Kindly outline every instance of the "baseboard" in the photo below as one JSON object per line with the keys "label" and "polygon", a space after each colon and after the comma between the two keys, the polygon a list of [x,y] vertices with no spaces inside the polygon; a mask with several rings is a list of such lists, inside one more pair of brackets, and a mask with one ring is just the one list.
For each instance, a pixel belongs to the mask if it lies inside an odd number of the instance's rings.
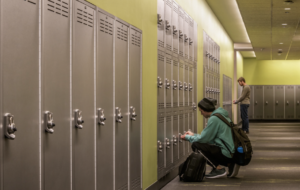
{"label": "baseboard", "polygon": [[299,123],[300,121],[299,119],[292,119],[286,120],[282,120],[272,119],[274,120],[270,119],[265,119],[261,120],[263,119],[258,120],[254,119],[249,120],[250,123],[265,123],[267,122],[272,123],[276,122],[277,123]]}

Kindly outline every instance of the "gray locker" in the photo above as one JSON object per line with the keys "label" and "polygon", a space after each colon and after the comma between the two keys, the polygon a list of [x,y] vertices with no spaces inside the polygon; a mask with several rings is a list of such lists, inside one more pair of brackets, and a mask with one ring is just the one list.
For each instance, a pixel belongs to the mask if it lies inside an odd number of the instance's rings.
{"label": "gray locker", "polygon": [[172,4],[173,4],[172,0],[165,0],[165,31],[165,35],[166,51],[170,53],[172,53],[172,45],[173,31],[171,26],[172,26],[172,8]]}
{"label": "gray locker", "polygon": [[265,86],[263,87],[264,89],[264,119],[273,119],[274,117],[274,94],[273,96],[274,92],[274,86]]}
{"label": "gray locker", "polygon": [[170,54],[166,54],[166,58],[165,71],[166,71],[165,76],[166,76],[165,79],[165,86],[166,102],[166,109],[171,108],[172,100],[172,84],[171,86],[172,82],[172,56]]}
{"label": "gray locker", "polygon": [[173,53],[178,54],[179,54],[179,29],[178,25],[179,19],[179,8],[178,4],[174,1],[173,0],[173,4],[172,21],[172,33],[173,37],[172,41],[173,43],[172,47],[173,49]]}
{"label": "gray locker", "polygon": [[179,125],[179,131],[178,135],[179,143],[178,142],[179,146],[179,160],[184,157],[184,149],[185,141],[181,140],[181,135],[184,135],[184,115],[183,110],[179,110],[179,120],[178,118],[179,122],[178,121]]}
{"label": "gray locker", "polygon": [[[263,119],[263,106],[264,108],[263,99],[263,86],[255,86],[254,89],[254,119]],[[240,113],[239,116],[240,118]]]}
{"label": "gray locker", "polygon": [[157,0],[157,13],[158,11],[157,20],[157,33],[158,43],[157,41],[158,46],[158,50],[163,51],[164,51],[165,47],[164,38],[164,34],[165,20],[164,15],[165,15],[164,11],[165,7],[165,3],[164,0]]}
{"label": "gray locker", "polygon": [[[250,97],[250,105],[248,111],[248,117],[249,119],[253,119],[254,115],[253,114],[254,108],[253,110],[254,106],[254,97],[253,99],[254,95],[254,86],[250,86],[251,91],[250,94],[251,92]],[[276,86],[275,88],[274,86],[274,92],[275,90]],[[275,111],[275,106],[274,109]],[[275,102],[275,99],[274,100]]]}
{"label": "gray locker", "polygon": [[181,60],[180,59],[179,66],[179,80],[178,84],[179,94],[179,107],[183,107],[184,97],[184,90],[185,92],[184,85],[184,62]]}
{"label": "gray locker", "polygon": [[172,166],[172,162],[173,156],[172,151],[173,147],[172,142],[173,135],[172,118],[172,113],[171,111],[166,113],[166,125],[165,132],[166,130],[165,137],[165,144],[166,160],[166,164],[165,173],[168,173]]}
{"label": "gray locker", "polygon": [[179,8],[179,15],[178,26],[178,30],[179,46],[179,56],[182,58],[184,58],[184,30],[183,32],[184,28],[184,16],[185,18],[184,12],[182,8]]}
{"label": "gray locker", "polygon": [[[188,131],[189,129],[189,116],[188,111],[184,111],[184,133]],[[189,151],[189,149],[190,143],[187,141],[185,141],[185,155],[188,155]]]}
{"label": "gray locker", "polygon": [[128,39],[129,25],[123,21],[118,18],[115,22],[115,33],[116,31],[115,40],[115,115],[116,119],[115,126],[115,189],[124,189],[128,188],[128,125],[129,114],[128,99],[128,71]]}
{"label": "gray locker", "polygon": [[296,90],[295,88],[296,93],[295,97],[296,103],[295,101],[296,111],[296,119],[300,119],[300,86],[295,86]]}
{"label": "gray locker", "polygon": [[[284,86],[275,86],[275,119],[284,119],[284,106],[285,108],[284,101]],[[254,113],[255,115],[255,111],[254,109]]]}
{"label": "gray locker", "polygon": [[196,113],[194,113],[194,123],[195,129],[194,127],[194,132],[197,133],[197,122],[198,124],[197,115],[197,106],[198,102],[197,95],[197,64],[195,61],[194,66],[193,76],[194,78],[194,85],[193,83],[194,88],[193,90],[194,94],[193,97],[194,109]]}
{"label": "gray locker", "polygon": [[[193,111],[192,107],[190,107],[189,110],[188,126],[189,126],[188,129],[190,131],[194,132],[193,119],[194,112]],[[188,148],[189,153],[192,152],[191,145],[190,141],[189,144],[189,148],[188,146],[189,150]]]}
{"label": "gray locker", "polygon": [[72,131],[72,185],[73,189],[95,189],[95,163],[95,153],[94,149],[95,145],[95,141],[94,137],[96,124],[95,117],[96,110],[95,106],[94,95],[95,90],[94,85],[94,67],[95,61],[94,48],[95,38],[94,40],[95,7],[87,2],[74,0],[73,7],[73,28],[72,73],[72,114],[73,118]]}
{"label": "gray locker", "polygon": [[193,76],[194,70],[192,66],[190,66],[189,69],[189,81],[188,86],[189,100],[189,104],[190,108],[192,106],[193,98],[194,85]]}
{"label": "gray locker", "polygon": [[[43,177],[43,186],[45,190],[70,189],[71,184],[70,163],[71,158],[70,155],[70,102],[70,12],[70,0],[54,1],[42,1],[42,52],[42,105],[41,113],[43,121],[42,132],[42,155],[43,169],[42,173]],[[53,121],[57,127],[53,129]]]}
{"label": "gray locker", "polygon": [[198,57],[197,53],[198,55],[198,36],[197,31],[198,33],[197,28],[197,23],[198,22],[194,21],[194,44],[193,42],[194,46],[194,62],[197,63]]}
{"label": "gray locker", "polygon": [[173,149],[173,163],[174,167],[178,162],[179,156],[179,145],[180,147],[179,142],[180,140],[178,134],[179,134],[178,121],[179,123],[178,117],[179,119],[178,113],[179,112],[175,111],[173,113],[173,135],[172,139]]}
{"label": "gray locker", "polygon": [[97,52],[96,75],[96,100],[97,118],[96,137],[97,179],[97,189],[113,189],[113,143],[113,129],[115,120],[114,119],[115,110],[113,106],[114,101],[113,97],[114,87],[114,80],[113,55],[113,51],[114,21],[114,16],[107,13],[102,10],[98,9],[97,12]]}
{"label": "gray locker", "polygon": [[141,182],[141,131],[142,127],[141,120],[142,116],[141,109],[141,87],[142,83],[141,72],[141,50],[142,34],[140,30],[131,26],[130,31],[129,59],[129,106],[130,111],[129,130],[129,159],[130,173],[129,177],[130,189],[134,190],[135,189],[142,189]]}
{"label": "gray locker", "polygon": [[[1,114],[3,132],[1,139],[2,151],[3,157],[1,161],[1,177],[3,174],[3,179],[0,183],[3,190],[16,190],[23,189],[38,190],[40,185],[40,169],[39,150],[40,124],[39,120],[40,116],[39,109],[39,1],[34,0],[28,1],[21,1],[1,0],[1,81],[2,79],[1,92],[2,105]],[[15,133],[7,131],[6,126],[14,126],[19,130]],[[9,137],[5,139],[4,135]]]}
{"label": "gray locker", "polygon": [[184,105],[185,107],[189,105],[188,104],[189,99],[188,101],[189,95],[188,97],[189,91],[189,68],[187,64],[185,65],[184,66],[184,86],[183,84],[184,88]]}
{"label": "gray locker", "polygon": [[185,59],[189,59],[189,17],[186,12],[185,14],[184,12],[184,21],[183,28],[184,26],[183,30],[184,36],[183,35],[184,41],[184,55]]}
{"label": "gray locker", "polygon": [[285,119],[294,119],[295,117],[295,87],[293,86],[287,85],[289,86],[285,86]]}
{"label": "gray locker", "polygon": [[178,65],[179,63],[177,58],[173,57],[173,79],[172,83],[173,95],[173,107],[176,108],[178,107],[179,98],[178,100],[179,94],[179,88],[178,84],[179,78],[178,73],[179,75],[179,69]]}
{"label": "gray locker", "polygon": [[157,129],[157,151],[158,149],[157,158],[157,175],[158,179],[159,179],[164,176],[164,167],[165,169],[164,161],[165,149],[164,128],[165,120],[164,113],[158,113],[157,122],[158,120]]}
{"label": "gray locker", "polygon": [[193,29],[194,25],[194,22],[192,18],[190,16],[189,19],[189,37],[188,41],[189,45],[189,59],[190,61],[194,61],[194,27]]}
{"label": "gray locker", "polygon": [[165,59],[165,53],[159,50],[158,50],[157,73],[158,73],[157,82],[158,89],[157,90],[157,99],[158,103],[157,108],[158,106],[158,111],[160,112],[164,111],[165,106],[164,101],[164,96],[165,90],[164,85],[165,81],[165,75],[164,73],[165,69],[164,65]]}

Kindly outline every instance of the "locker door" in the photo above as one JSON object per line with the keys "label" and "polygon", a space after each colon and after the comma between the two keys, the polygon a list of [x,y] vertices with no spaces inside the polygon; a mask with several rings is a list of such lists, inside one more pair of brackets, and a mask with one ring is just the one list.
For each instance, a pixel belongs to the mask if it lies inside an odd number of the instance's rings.
{"label": "locker door", "polygon": [[157,84],[158,87],[157,92],[157,96],[158,106],[157,104],[158,110],[159,112],[163,111],[164,107],[165,109],[164,98],[164,94],[165,90],[164,83],[165,75],[164,73],[165,69],[164,65],[165,59],[165,55],[162,51],[158,50],[157,73],[158,73]]}
{"label": "locker door", "polygon": [[163,51],[164,51],[165,48],[164,37],[165,19],[165,12],[164,14],[165,5],[164,0],[158,0],[157,3],[157,13],[158,11],[157,20],[157,35],[158,43],[157,41],[158,46],[158,50]]}
{"label": "locker door", "polygon": [[[264,107],[263,100],[263,86],[255,86],[254,95],[254,119],[263,119],[263,105]],[[239,113],[239,118],[240,116],[240,111]]]}
{"label": "locker door", "polygon": [[179,131],[178,135],[179,143],[178,142],[179,148],[179,160],[181,160],[184,156],[184,147],[185,141],[181,140],[180,136],[184,134],[184,119],[183,110],[180,110],[179,113]]}
{"label": "locker door", "polygon": [[195,125],[194,132],[198,133],[197,132],[197,106],[198,101],[197,96],[197,64],[195,61],[194,65],[194,69],[193,72],[194,80],[193,89],[194,87],[193,91],[194,93],[193,97],[194,109],[196,109],[194,112],[195,112],[194,115],[194,127]]}
{"label": "locker door", "polygon": [[178,74],[179,74],[178,63],[178,58],[177,60],[174,56],[173,58],[173,80],[172,84],[173,94],[173,107],[176,108],[178,107],[178,103],[179,99],[178,100],[179,92],[179,88],[178,83],[179,79]]}
{"label": "locker door", "polygon": [[184,22],[183,26],[184,26],[183,30],[184,36],[183,35],[184,41],[184,55],[185,59],[189,59],[189,17],[185,12],[184,15]]}
{"label": "locker door", "polygon": [[[70,177],[70,126],[70,99],[70,13],[69,15],[70,4],[69,0],[60,1],[54,0],[52,1],[43,1],[42,10],[42,73],[42,118],[44,123],[42,132],[43,152],[43,164],[44,186],[45,190],[70,189],[71,184]],[[53,121],[56,126],[53,133],[52,125],[48,128],[49,116],[47,112],[53,113]]]}
{"label": "locker door", "polygon": [[174,0],[173,2],[173,7],[172,18],[172,22],[173,28],[172,26],[173,43],[172,47],[173,49],[173,53],[178,54],[179,54],[179,29],[178,24],[179,26],[178,22],[179,18],[179,9],[178,5]]}
{"label": "locker door", "polygon": [[115,38],[115,113],[116,117],[115,128],[115,189],[128,188],[128,129],[129,110],[128,103],[128,47],[128,24],[118,19],[115,23],[115,29],[116,33]]}
{"label": "locker door", "polygon": [[97,53],[96,78],[97,76],[96,85],[96,97],[97,119],[96,136],[96,140],[97,168],[97,189],[113,189],[113,127],[115,122],[114,117],[115,111],[113,105],[114,100],[113,97],[114,86],[113,81],[114,81],[113,74],[113,46],[114,22],[114,18],[113,16],[103,12],[102,10],[98,9],[97,26]]}
{"label": "locker door", "polygon": [[184,90],[185,92],[184,87],[184,65],[182,61],[180,59],[179,68],[179,80],[178,84],[179,92],[179,107],[183,107],[184,95]]}
{"label": "locker door", "polygon": [[274,92],[273,88],[275,87],[271,86],[265,86],[263,87],[264,89],[264,119],[273,119],[274,117]]}
{"label": "locker door", "polygon": [[95,189],[95,177],[91,177],[95,175],[95,151],[94,153],[95,142],[93,134],[95,134],[95,115],[96,109],[95,111],[94,91],[95,93],[94,84],[94,46],[95,41],[94,36],[94,18],[96,13],[93,5],[87,3],[83,3],[73,0],[73,33],[72,78],[72,112],[73,116],[72,133],[72,142],[73,146],[72,157],[73,187],[75,190],[84,189]]}
{"label": "locker door", "polygon": [[158,120],[157,129],[157,151],[158,149],[157,158],[157,172],[158,179],[159,179],[164,176],[164,157],[165,153],[164,132],[164,124],[165,120],[164,113],[160,113],[159,112],[157,122]]}
{"label": "locker door", "polygon": [[168,173],[172,166],[172,160],[173,156],[172,151],[173,147],[172,142],[173,135],[172,118],[172,112],[167,112],[166,115],[166,128],[165,143],[166,160],[166,164],[165,173]]}
{"label": "locker door", "polygon": [[193,84],[193,71],[194,73],[193,69],[194,71],[193,67],[190,66],[189,69],[189,86],[188,84],[189,90],[189,104],[190,108],[192,106],[193,98],[194,85]]}
{"label": "locker door", "polygon": [[172,9],[172,0],[165,0],[165,38],[166,48],[167,52],[172,53],[172,40],[173,36],[172,27]]}
{"label": "locker door", "polygon": [[[253,119],[253,114],[254,108],[253,110],[254,104],[254,100],[253,102],[254,98],[252,97],[254,97],[253,93],[254,95],[254,86],[250,86],[251,91],[250,94],[250,105],[248,111],[248,117],[249,119]],[[276,88],[275,86],[274,88]]]}
{"label": "locker door", "polygon": [[293,86],[285,86],[285,119],[294,119],[295,117],[295,101],[294,103],[295,99],[295,87]]}
{"label": "locker door", "polygon": [[189,59],[190,61],[194,61],[194,30],[193,26],[194,28],[194,23],[192,18],[190,16],[189,19],[189,41],[188,39],[189,43]]}
{"label": "locker door", "polygon": [[129,123],[130,121],[129,132],[129,144],[130,142],[129,151],[129,155],[130,177],[129,181],[130,185],[130,189],[141,189],[141,129],[141,119],[142,115],[141,110],[141,79],[141,47],[142,35],[140,30],[132,27],[130,30],[129,63],[129,94],[130,118]]}
{"label": "locker door", "polygon": [[[284,106],[285,108],[284,101],[284,86],[276,86],[275,89],[275,119],[284,119]],[[255,111],[254,109],[254,115],[255,113],[256,109]]]}
{"label": "locker door", "polygon": [[[193,119],[193,113],[194,115],[192,107],[190,107],[189,110],[188,126],[189,126],[188,130],[194,132]],[[192,151],[191,147],[191,143],[189,141],[188,145],[189,143],[189,147],[188,148],[190,154]]]}
{"label": "locker door", "polygon": [[165,84],[166,100],[166,108],[171,108],[172,98],[171,100],[172,87],[172,59],[171,55],[167,54],[166,55],[166,71]]}
{"label": "locker door", "polygon": [[193,42],[194,46],[194,62],[197,62],[198,57],[197,53],[198,55],[198,40],[197,31],[198,33],[197,28],[197,22],[194,21],[194,28],[193,26],[194,30],[194,44]]}
{"label": "locker door", "polygon": [[179,8],[179,13],[178,28],[179,45],[179,56],[182,58],[184,58],[184,30],[183,32],[184,28],[184,13],[183,9]]}
{"label": "locker door", "polygon": [[189,85],[188,87],[189,83],[188,84],[189,76],[189,69],[188,65],[183,66],[185,67],[184,70],[184,105],[185,107],[188,106],[189,96]]}
{"label": "locker door", "polygon": [[178,162],[179,156],[179,143],[180,139],[178,137],[178,132],[179,134],[178,127],[178,112],[176,111],[174,112],[173,113],[173,136],[172,138],[173,142],[172,140],[173,148],[173,163],[174,167]]}
{"label": "locker door", "polygon": [[296,103],[295,101],[296,111],[296,119],[300,119],[300,86],[295,86],[296,90],[295,88],[296,94],[296,98],[295,96]]}
{"label": "locker door", "polygon": [[[2,175],[4,180],[0,181],[2,190],[16,190],[23,189],[38,190],[40,185],[39,181],[40,177],[39,167],[40,163],[39,156],[39,136],[40,132],[39,113],[39,3],[37,2],[2,0],[1,5],[1,76],[2,84],[0,88],[2,102],[1,115],[2,122],[1,127],[1,132],[3,127],[3,132],[1,138],[1,143],[3,156],[1,162],[1,171],[0,178]],[[6,135],[11,138],[14,138],[14,134],[7,133],[6,124],[10,124],[14,120],[15,126],[18,130],[15,134],[15,140],[3,137]],[[13,117],[5,114],[10,113]]]}
{"label": "locker door", "polygon": [[[184,133],[188,131],[189,129],[189,116],[188,111],[184,111]],[[185,141],[185,155],[188,155],[190,143],[187,141]]]}

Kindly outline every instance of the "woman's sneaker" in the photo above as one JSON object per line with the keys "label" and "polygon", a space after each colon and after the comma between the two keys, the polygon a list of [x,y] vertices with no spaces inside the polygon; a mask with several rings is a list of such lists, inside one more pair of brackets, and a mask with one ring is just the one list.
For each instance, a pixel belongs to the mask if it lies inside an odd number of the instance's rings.
{"label": "woman's sneaker", "polygon": [[218,178],[226,175],[227,174],[225,168],[220,169],[222,170],[214,169],[208,174],[204,176],[207,178]]}
{"label": "woman's sneaker", "polygon": [[237,176],[239,171],[240,166],[234,163],[231,163],[228,168],[229,172],[230,173],[226,176],[230,178]]}

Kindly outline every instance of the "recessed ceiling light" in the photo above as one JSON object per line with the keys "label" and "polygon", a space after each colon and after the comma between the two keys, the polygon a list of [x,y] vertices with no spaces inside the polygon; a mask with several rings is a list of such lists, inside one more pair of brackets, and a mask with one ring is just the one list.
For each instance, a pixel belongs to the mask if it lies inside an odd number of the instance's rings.
{"label": "recessed ceiling light", "polygon": [[284,10],[291,10],[291,8],[284,8]]}
{"label": "recessed ceiling light", "polygon": [[280,51],[282,51],[282,49],[277,49]]}
{"label": "recessed ceiling light", "polygon": [[285,26],[288,24],[286,23],[281,24],[284,26]]}
{"label": "recessed ceiling light", "polygon": [[278,44],[282,44],[284,43],[280,43]]}

